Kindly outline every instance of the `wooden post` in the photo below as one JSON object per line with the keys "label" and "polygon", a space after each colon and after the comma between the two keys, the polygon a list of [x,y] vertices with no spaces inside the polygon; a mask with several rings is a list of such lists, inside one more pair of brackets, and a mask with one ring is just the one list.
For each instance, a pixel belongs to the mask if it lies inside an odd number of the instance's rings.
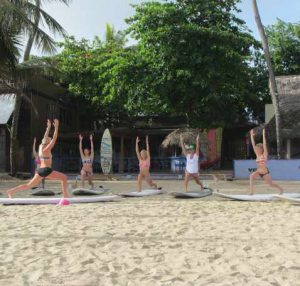
{"label": "wooden post", "polygon": [[291,139],[287,139],[287,150],[286,159],[290,160],[291,158]]}

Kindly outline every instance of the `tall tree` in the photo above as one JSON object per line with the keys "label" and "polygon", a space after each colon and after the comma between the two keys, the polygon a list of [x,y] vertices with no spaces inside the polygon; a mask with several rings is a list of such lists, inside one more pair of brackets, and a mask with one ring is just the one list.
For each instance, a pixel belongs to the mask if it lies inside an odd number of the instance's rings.
{"label": "tall tree", "polygon": [[257,2],[256,0],[252,0],[252,3],[255,19],[257,26],[262,42],[265,57],[268,68],[269,76],[269,84],[272,101],[274,108],[276,127],[277,154],[278,159],[282,158],[281,157],[281,145],[282,141],[281,134],[281,117],[279,105],[279,97],[276,83],[274,71],[271,58],[268,41],[261,19],[258,7]]}
{"label": "tall tree", "polygon": [[[151,82],[151,92],[165,105],[169,106],[172,113],[177,114],[186,114],[191,124],[207,126],[228,125],[241,119],[241,110],[238,105],[245,90],[245,82],[249,82],[248,71],[249,67],[248,62],[251,55],[251,48],[257,44],[246,28],[244,22],[236,17],[237,7],[237,1],[199,0],[178,0],[166,3],[154,2],[144,3],[135,7],[136,13],[126,22],[130,25],[128,30],[132,37],[138,41],[138,51],[147,63],[145,72],[140,74],[140,78],[149,78],[145,83]],[[140,89],[131,94],[137,94]],[[144,94],[139,94],[142,99]],[[227,110],[226,115],[222,110]],[[152,81],[148,80],[152,75]]]}
{"label": "tall tree", "polygon": [[133,48],[109,44],[110,40],[103,42],[96,41],[90,45],[86,40],[78,42],[71,38],[66,40],[63,51],[59,56],[59,66],[72,93],[88,99],[102,109],[101,116],[111,109],[114,115],[124,111],[129,115],[186,115],[191,125],[207,127],[212,126],[225,126],[248,121],[250,117],[260,117],[262,109],[260,107],[266,100],[265,90],[257,97],[257,86],[264,85],[265,73],[258,67],[254,67],[249,63],[252,59],[252,49],[256,50],[260,45],[251,35],[245,26],[244,22],[236,17],[236,1],[187,0],[189,1],[174,1],[170,3],[153,2],[137,5],[135,14],[127,21],[129,25],[128,33],[139,42]]}
{"label": "tall tree", "polygon": [[274,64],[275,73],[279,75],[289,75],[300,74],[300,23],[290,23],[277,19],[277,22],[274,24],[266,27],[266,32],[268,39],[273,62]]}
{"label": "tall tree", "polygon": [[[46,25],[53,34],[59,34],[66,37],[66,33],[62,26],[53,18],[43,10],[42,9],[42,0],[35,0],[33,1],[34,3],[36,8],[33,12],[33,15],[31,15],[31,19],[34,24],[35,27],[30,31],[25,50],[23,60],[25,61],[29,60],[31,51],[35,41],[37,40],[36,35],[37,37],[37,29],[41,22],[46,23]],[[59,2],[61,2],[67,5],[72,1],[70,0],[59,0]],[[54,45],[52,46],[47,47],[47,49],[51,52],[56,49]],[[47,0],[47,2],[52,2],[51,0]]]}

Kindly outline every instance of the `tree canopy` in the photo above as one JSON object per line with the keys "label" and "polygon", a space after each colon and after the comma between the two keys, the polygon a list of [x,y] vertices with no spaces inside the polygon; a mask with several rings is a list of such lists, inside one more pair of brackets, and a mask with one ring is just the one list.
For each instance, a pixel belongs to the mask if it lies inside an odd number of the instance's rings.
{"label": "tree canopy", "polygon": [[267,26],[266,31],[268,38],[273,61],[276,74],[279,75],[283,75],[300,74],[300,23],[288,23],[281,20],[277,18],[277,22],[273,25]]}
{"label": "tree canopy", "polygon": [[171,2],[149,2],[134,6],[135,14],[126,20],[130,28],[125,32],[137,41],[136,46],[126,47],[125,35],[108,26],[106,40],[102,41],[97,37],[91,44],[85,40],[77,41],[73,38],[68,38],[63,45],[63,52],[58,56],[60,69],[65,76],[64,80],[74,94],[87,98],[102,110],[110,110],[114,113],[122,112],[131,115],[186,115],[191,125],[200,126],[224,126],[249,120],[249,116],[258,116],[262,108],[257,109],[258,105],[265,101],[267,96],[263,91],[257,100],[257,87],[267,80],[260,66],[253,66],[254,51],[258,49],[259,45],[250,33],[242,20],[237,17],[237,0],[226,1],[208,0],[179,0]]}

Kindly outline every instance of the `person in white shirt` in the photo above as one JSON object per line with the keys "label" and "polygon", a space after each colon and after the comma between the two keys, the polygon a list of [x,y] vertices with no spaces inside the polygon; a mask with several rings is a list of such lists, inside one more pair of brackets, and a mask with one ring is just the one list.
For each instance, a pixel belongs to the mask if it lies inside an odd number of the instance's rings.
{"label": "person in white shirt", "polygon": [[203,185],[199,178],[199,162],[200,146],[200,142],[199,133],[196,139],[196,151],[194,146],[193,145],[185,146],[184,141],[182,135],[180,137],[180,142],[183,154],[186,156],[186,164],[185,177],[184,184],[185,190],[187,193],[188,189],[188,185],[190,178],[194,179],[197,184],[201,186],[201,191],[205,190],[204,189]]}

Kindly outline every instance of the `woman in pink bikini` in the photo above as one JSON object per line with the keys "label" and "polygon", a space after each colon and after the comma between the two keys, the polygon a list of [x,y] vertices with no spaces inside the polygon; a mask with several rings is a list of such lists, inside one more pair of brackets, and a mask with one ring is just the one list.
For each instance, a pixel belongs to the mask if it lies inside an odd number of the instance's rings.
{"label": "woman in pink bikini", "polygon": [[139,162],[139,167],[140,171],[138,177],[138,191],[141,192],[142,188],[142,184],[143,180],[146,180],[149,185],[154,189],[158,189],[156,184],[155,184],[151,178],[150,173],[150,152],[149,145],[148,136],[146,136],[146,150],[144,149],[140,151],[139,150],[139,144],[140,140],[138,136],[136,139],[136,152]]}
{"label": "woman in pink bikini", "polygon": [[251,140],[252,146],[256,155],[257,159],[256,157],[257,170],[250,175],[250,195],[254,195],[253,184],[255,179],[259,177],[261,177],[265,182],[267,184],[271,187],[278,189],[280,194],[284,193],[283,192],[283,189],[278,185],[272,182],[272,181],[269,170],[267,166],[268,154],[267,143],[266,138],[265,129],[263,129],[263,143],[260,143],[256,144],[255,141],[255,134],[254,130],[250,130]]}

